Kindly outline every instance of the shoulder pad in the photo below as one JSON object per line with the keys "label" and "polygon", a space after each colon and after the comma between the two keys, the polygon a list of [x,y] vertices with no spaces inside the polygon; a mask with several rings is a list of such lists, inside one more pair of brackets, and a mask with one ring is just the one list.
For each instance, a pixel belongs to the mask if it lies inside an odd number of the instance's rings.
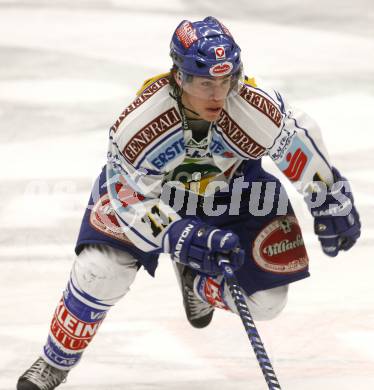
{"label": "shoulder pad", "polygon": [[115,133],[126,117],[130,115],[134,111],[139,108],[149,99],[165,86],[169,84],[168,77],[169,73],[164,73],[146,80],[141,87],[137,93],[136,97],[130,105],[128,105],[120,115],[117,120],[113,125],[110,130],[113,133]]}
{"label": "shoulder pad", "polygon": [[246,156],[250,156],[250,158],[260,158],[265,152],[269,148],[273,145],[280,132],[283,125],[284,115],[278,101],[272,90],[259,88],[254,78],[246,78],[241,81],[238,93],[227,100],[225,108],[217,124],[225,134],[227,143],[230,140]]}
{"label": "shoulder pad", "polygon": [[166,73],[163,73],[150,78],[144,81],[141,87],[137,92],[136,95],[139,96],[151,85],[161,79],[168,79],[170,72]]}
{"label": "shoulder pad", "polygon": [[243,85],[239,92],[240,97],[253,109],[260,113],[266,117],[278,128],[280,128],[282,124],[283,114],[273,90],[259,88],[254,81],[254,79],[249,79],[252,81],[244,81]]}

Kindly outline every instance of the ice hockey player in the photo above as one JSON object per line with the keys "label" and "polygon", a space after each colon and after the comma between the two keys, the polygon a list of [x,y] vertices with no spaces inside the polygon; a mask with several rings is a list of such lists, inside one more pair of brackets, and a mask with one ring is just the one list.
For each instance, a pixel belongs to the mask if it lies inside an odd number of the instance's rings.
{"label": "ice hockey player", "polygon": [[240,49],[229,30],[215,18],[209,16],[200,22],[181,21],[173,34],[169,51],[174,65],[170,72],[147,80],[132,103],[127,106],[110,130],[108,160],[93,189],[83,220],[76,248],[77,256],[66,288],[53,316],[47,340],[38,359],[18,380],[17,390],[51,390],[66,380],[69,371],[77,365],[110,308],[127,293],[140,267],[154,275],[160,253],[169,253],[181,287],[187,319],[196,328],[206,327],[211,321],[215,307],[237,312],[220,272],[217,260],[223,256],[231,262],[255,320],[269,320],[278,315],[286,304],[289,284],[309,276],[307,255],[299,225],[285,191],[279,180],[264,170],[261,165],[261,157],[269,156],[305,199],[315,221],[314,228],[325,254],[332,257],[354,245],[360,234],[360,223],[348,182],[329,161],[318,125],[306,114],[289,106],[280,93],[265,87],[244,76]]}

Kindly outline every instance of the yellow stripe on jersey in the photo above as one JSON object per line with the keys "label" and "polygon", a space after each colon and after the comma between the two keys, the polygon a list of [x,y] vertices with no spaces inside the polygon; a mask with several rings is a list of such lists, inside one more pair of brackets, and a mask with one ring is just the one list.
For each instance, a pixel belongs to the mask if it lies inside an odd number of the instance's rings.
{"label": "yellow stripe on jersey", "polygon": [[171,72],[166,72],[168,73],[163,73],[155,76],[144,81],[141,87],[137,92],[136,95],[139,96],[140,96],[147,87],[157,81],[162,78],[168,77],[170,73]]}
{"label": "yellow stripe on jersey", "polygon": [[251,86],[255,88],[257,88],[257,86],[258,86],[254,77],[250,78],[247,76],[245,76],[244,80],[244,84]]}

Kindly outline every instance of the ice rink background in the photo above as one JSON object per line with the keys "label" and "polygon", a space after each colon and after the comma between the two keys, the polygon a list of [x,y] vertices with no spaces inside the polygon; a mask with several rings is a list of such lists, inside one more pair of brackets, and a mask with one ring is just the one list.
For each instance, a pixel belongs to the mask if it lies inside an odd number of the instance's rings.
{"label": "ice rink background", "polygon": [[[169,70],[168,44],[174,27],[184,18],[199,19],[208,15],[218,16],[229,28],[242,48],[246,72],[264,79],[282,91],[294,105],[301,107],[319,121],[333,162],[351,181],[363,225],[362,239],[354,249],[332,260],[324,257],[312,232],[312,221],[299,196],[290,189],[290,194],[304,231],[311,261],[312,278],[292,285],[288,306],[276,320],[257,324],[284,390],[374,389],[374,217],[374,163],[374,5],[371,0],[349,1],[263,1],[259,4],[244,0],[232,1],[163,0],[143,1],[107,0],[0,1],[0,326],[0,390],[14,389],[17,378],[35,359],[46,337],[51,316],[67,280],[74,255],[73,248],[91,185],[105,161],[108,129],[145,78]],[[155,280],[140,271],[131,291],[111,312],[77,368],[71,372],[64,389],[195,390],[263,390],[266,386],[238,317],[216,310],[212,325],[203,330],[194,330],[185,320],[179,292],[169,259],[161,259]]]}

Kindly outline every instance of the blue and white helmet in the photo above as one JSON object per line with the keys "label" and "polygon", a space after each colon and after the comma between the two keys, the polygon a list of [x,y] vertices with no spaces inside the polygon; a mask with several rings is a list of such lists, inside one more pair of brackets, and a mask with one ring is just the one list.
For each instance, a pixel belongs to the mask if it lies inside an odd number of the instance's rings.
{"label": "blue and white helmet", "polygon": [[176,29],[173,35],[170,46],[170,55],[175,66],[185,75],[192,75],[206,77],[216,77],[230,75],[239,75],[242,70],[242,64],[240,55],[241,51],[228,29],[214,17],[209,16],[202,21],[191,22],[187,20],[182,21]]}

